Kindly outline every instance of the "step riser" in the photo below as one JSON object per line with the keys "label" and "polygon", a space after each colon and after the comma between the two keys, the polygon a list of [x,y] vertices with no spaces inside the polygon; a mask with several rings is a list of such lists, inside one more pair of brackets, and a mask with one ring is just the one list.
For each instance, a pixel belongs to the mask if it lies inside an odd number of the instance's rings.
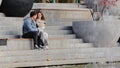
{"label": "step riser", "polygon": [[93,47],[93,46],[89,44],[85,44],[79,43],[81,44],[72,44],[60,45],[49,45],[48,47],[51,49],[57,49],[62,48],[60,49],[65,48],[83,48],[87,47],[85,48],[89,47]]}
{"label": "step riser", "polygon": [[[26,62],[27,60],[27,62],[38,61],[47,61],[48,60],[53,61],[57,60],[55,61],[59,60],[57,61],[62,60],[66,60],[77,59],[75,58],[80,59],[91,59],[89,58],[94,59],[100,58],[104,58],[107,57],[103,55],[105,54],[99,53],[95,54],[97,53],[93,54],[73,54],[69,53],[67,54],[61,54],[63,55],[58,54],[48,55],[44,55],[42,54],[43,57],[37,56],[20,56],[6,57],[0,57],[1,58],[0,63],[7,62],[7,63],[10,62],[11,63],[16,62],[20,62],[18,63],[22,62]],[[101,55],[98,55],[99,54]],[[97,56],[96,57],[96,55],[97,55]]]}
{"label": "step riser", "polygon": [[72,26],[46,26],[46,30],[50,29],[57,30],[72,30]]}
{"label": "step riser", "polygon": [[47,8],[51,9],[52,8],[78,8],[78,4],[74,4],[76,3],[72,4],[66,4],[62,3],[58,4],[60,3],[55,4],[47,3],[49,4],[41,3],[35,3],[34,2],[33,7],[32,9],[36,9]]}
{"label": "step riser", "polygon": [[[19,26],[23,25],[23,21],[21,20],[22,21],[16,20],[12,20],[6,19],[8,20],[0,20],[0,25],[12,25]],[[64,22],[56,21],[52,21],[54,22],[49,22],[48,21],[47,26],[51,25],[49,26],[63,26],[64,23],[64,26],[72,26],[72,21],[67,21],[69,22],[65,21],[67,22],[62,21]],[[8,23],[8,21],[9,21],[9,22]],[[17,24],[19,25],[16,25]]]}
{"label": "step riser", "polygon": [[50,55],[55,54],[65,54],[69,53],[74,54],[78,54],[82,53],[83,54],[96,53],[104,53],[104,54],[109,56],[109,54],[110,56],[112,52],[113,53],[112,56],[115,55],[119,54],[118,55],[120,54],[119,52],[120,50],[112,48],[111,49],[109,48],[110,49],[106,48],[71,48],[73,49],[69,48],[71,49],[57,49],[43,50],[30,50],[16,51],[10,51],[0,52],[0,56],[21,56],[25,55],[27,56],[30,55],[28,56],[34,55],[36,56],[37,55],[45,54],[48,55],[52,54]]}
{"label": "step riser", "polygon": [[[71,44],[69,43],[73,44],[78,43],[82,43],[82,40],[74,39],[70,39],[72,40],[69,39],[67,40],[49,40],[49,45],[60,45]],[[24,41],[20,40],[22,41],[18,40],[20,41],[13,40],[10,40],[10,42],[8,39],[7,44],[8,45],[12,45],[17,44],[17,46],[20,45],[18,46],[26,45],[30,45],[32,44],[28,42],[32,42],[33,41],[28,41],[22,40]],[[24,44],[27,43],[29,44]]]}
{"label": "step riser", "polygon": [[[71,39],[75,39],[77,37],[74,35],[49,35],[49,38],[64,38]],[[0,34],[0,38],[3,38],[1,39],[6,38],[19,38],[23,36],[21,35],[4,35]]]}
{"label": "step riser", "polygon": [[[6,48],[2,49],[4,48],[0,49],[2,51],[4,51],[9,50],[7,51],[12,50],[28,50],[33,49],[34,45],[33,47],[33,41],[31,40],[27,41],[29,40],[7,40],[7,45],[4,45],[8,47]],[[82,40],[74,39],[70,39],[66,40],[49,40],[49,45],[47,45],[51,48],[66,48],[77,47],[76,42],[77,43],[82,43]],[[74,46],[75,44],[76,46]],[[70,43],[71,43],[71,44],[70,45]]]}
{"label": "step riser", "polygon": [[[68,49],[77,48],[87,48],[94,47],[92,45],[88,44],[84,45],[86,44],[68,44],[60,45],[62,44],[58,45],[53,45],[55,44],[52,45],[48,45],[49,49],[66,49],[70,48]],[[1,51],[14,51],[18,50],[16,51],[23,50],[29,50],[33,49],[33,44],[32,46],[33,42],[32,44],[30,41],[31,45],[19,45],[15,44],[17,45],[13,44],[15,45],[10,45],[2,47],[0,46],[1,47],[0,50]]]}
{"label": "step riser", "polygon": [[[0,21],[0,25],[3,26],[8,26],[8,25],[14,27],[15,28],[16,27],[20,27],[21,26],[22,28],[23,23],[21,21],[20,23],[14,22],[16,23],[12,22],[6,23],[5,22],[1,23]],[[69,22],[70,23],[47,23],[47,26],[63,26],[63,25],[64,24],[64,26],[68,26],[72,26],[72,21],[71,23]],[[8,21],[7,20],[7,22],[8,22]],[[4,23],[4,24],[3,25],[3,23]],[[17,24],[17,25],[16,26],[16,24]],[[14,25],[15,26],[13,26],[13,25]]]}
{"label": "step riser", "polygon": [[[65,30],[47,30],[44,32],[46,32],[51,35],[54,34],[52,35],[57,34],[72,34],[73,33],[70,29],[69,31]],[[0,31],[0,34],[11,35],[21,35],[22,34],[22,30],[14,30],[8,31],[10,30],[6,30],[4,31]]]}
{"label": "step riser", "polygon": [[6,64],[1,63],[0,66],[4,66],[13,67],[27,67],[30,66],[28,67],[35,66],[44,66],[55,65],[59,65],[70,64],[74,64],[87,63],[92,63],[101,62],[99,63],[108,61],[112,62],[110,61],[116,61],[120,60],[120,59],[116,59],[116,58],[112,60],[104,58],[98,58],[96,59],[77,59],[65,60],[61,60],[57,61],[59,60],[55,61],[44,61],[40,62],[38,61],[32,62],[28,62],[14,63],[4,63]]}
{"label": "step riser", "polygon": [[[38,61],[34,62],[30,63],[32,62],[28,62],[14,63],[2,63],[1,62],[0,67],[7,66],[10,68],[11,67],[24,67],[28,66],[26,67],[30,66],[28,67],[35,66],[43,66],[56,65],[54,66],[59,65],[71,64],[75,64],[86,63],[92,63],[101,62],[99,63],[104,62],[111,61],[109,62],[116,61],[120,60],[120,59],[115,57],[114,59],[110,60],[112,58],[106,58],[108,59],[104,58],[90,59],[76,59],[72,60],[74,59],[69,60],[65,60],[51,61],[44,61],[40,62]],[[107,67],[107,68],[110,67],[112,67],[110,66],[114,63],[108,64],[111,65]],[[104,66],[106,67],[106,65]],[[94,67],[95,67],[95,66],[94,65]],[[114,67],[114,66],[113,65],[113,67]],[[119,67],[118,66],[118,68],[119,68]]]}
{"label": "step riser", "polygon": [[[45,30],[72,30],[72,27],[62,26],[64,27],[60,26],[46,26]],[[13,27],[12,25],[10,26],[2,26],[1,24],[0,29],[3,30],[10,30],[15,29],[19,30],[20,28]]]}

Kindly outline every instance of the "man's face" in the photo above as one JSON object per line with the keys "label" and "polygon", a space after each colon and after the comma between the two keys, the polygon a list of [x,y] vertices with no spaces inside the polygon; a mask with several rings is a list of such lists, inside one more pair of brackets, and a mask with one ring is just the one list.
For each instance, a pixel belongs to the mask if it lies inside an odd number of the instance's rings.
{"label": "man's face", "polygon": [[37,14],[33,16],[33,19],[36,20],[37,16]]}

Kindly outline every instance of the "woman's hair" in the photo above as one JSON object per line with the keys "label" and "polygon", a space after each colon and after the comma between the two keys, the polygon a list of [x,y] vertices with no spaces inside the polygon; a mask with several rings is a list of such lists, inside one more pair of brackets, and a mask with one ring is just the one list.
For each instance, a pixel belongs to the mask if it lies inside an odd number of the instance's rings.
{"label": "woman's hair", "polygon": [[45,20],[44,14],[43,14],[41,10],[38,10],[37,13],[37,20],[38,18],[38,13],[41,13],[42,17],[41,16],[41,20]]}

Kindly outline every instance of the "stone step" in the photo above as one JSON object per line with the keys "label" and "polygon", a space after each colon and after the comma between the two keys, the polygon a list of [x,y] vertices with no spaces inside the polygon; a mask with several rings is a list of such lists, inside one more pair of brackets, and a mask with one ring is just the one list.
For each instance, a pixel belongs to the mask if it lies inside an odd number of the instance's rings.
{"label": "stone step", "polygon": [[[49,38],[62,38],[71,39],[75,39],[76,37],[76,35],[72,34],[68,35],[49,35]],[[8,35],[0,34],[0,38],[2,39],[6,39],[5,38],[7,39],[12,38],[21,38],[23,36],[21,35]]]}
{"label": "stone step", "polygon": [[6,30],[2,30],[4,31],[0,30],[0,34],[3,35],[22,35],[22,31],[18,31],[17,29],[16,31],[10,30],[12,31]]}
{"label": "stone step", "polygon": [[[47,26],[63,26],[64,23],[64,26],[72,26],[72,21],[74,21],[74,20],[69,20],[70,19],[54,20],[54,21],[49,21],[49,20],[46,21],[48,23],[46,24]],[[9,20],[9,19],[0,20],[0,25],[7,25],[8,26],[8,25],[22,26],[23,25],[23,20],[14,20],[14,19],[12,20],[11,19]],[[18,25],[16,25],[17,23]],[[9,21],[9,24],[8,21]],[[51,20],[51,19],[50,19]]]}
{"label": "stone step", "polygon": [[75,44],[64,44],[60,45],[62,44],[54,45],[48,45],[49,49],[58,49],[71,48],[86,48],[93,47],[93,44],[89,43],[77,43]]}
{"label": "stone step", "polygon": [[23,21],[24,18],[20,17],[0,17],[0,21],[7,21],[7,20],[12,22],[13,21]]}
{"label": "stone step", "polygon": [[3,30],[10,30],[17,29],[15,30],[21,30],[23,28],[20,29],[20,27],[18,28],[16,28],[16,26],[9,25],[3,26],[5,25],[0,25],[0,29]]}
{"label": "stone step", "polygon": [[[72,28],[72,26],[46,26],[45,30],[71,30]],[[16,26],[11,26],[13,25],[9,26],[8,25],[6,26],[0,25],[0,29],[2,30],[6,30],[10,29],[8,30],[16,29],[20,29],[20,28],[16,28]],[[21,28],[21,29],[22,29],[23,28]]]}
{"label": "stone step", "polygon": [[[6,39],[6,42],[2,43],[1,46],[5,45],[4,46],[7,46],[7,49],[9,52],[10,50],[30,50],[30,49],[33,49],[34,46],[33,46],[33,41],[31,39]],[[87,45],[87,44],[84,44],[82,43],[82,40],[81,39],[51,39],[49,40],[49,45],[48,45],[49,47],[54,49],[54,48],[71,48],[73,46],[73,47],[80,47],[79,45],[82,45],[83,44],[83,45]],[[4,49],[0,51],[6,51],[6,49]],[[3,40],[5,40],[4,38]],[[80,46],[83,47],[83,46]],[[79,43],[81,43],[79,44]],[[93,46],[91,45],[91,46]],[[86,46],[87,47],[87,46]]]}
{"label": "stone step", "polygon": [[62,46],[67,45],[71,45],[69,44],[75,45],[76,43],[80,43],[84,42],[80,39],[69,39],[63,40],[65,39],[61,40],[49,40],[49,45],[57,45],[55,46],[59,45],[57,46],[62,45],[60,46],[64,45]]}
{"label": "stone step", "polygon": [[[4,51],[2,52],[1,50],[0,55],[0,57],[11,56],[33,56],[31,55],[35,56],[33,55],[38,56],[36,55],[40,56],[44,54],[45,55],[60,54],[69,54],[67,53],[72,54],[95,54],[95,53],[98,55],[94,55],[92,56],[96,56],[96,57],[102,55],[100,54],[98,53],[102,53],[103,56],[104,53],[104,56],[108,57],[119,56],[120,55],[119,50],[120,52],[120,47],[116,47],[106,48],[97,48],[91,47],[89,48],[70,48],[66,49],[68,48],[64,49],[55,49],[41,50],[29,50],[15,51]],[[111,54],[112,52],[112,56]]]}
{"label": "stone step", "polygon": [[[55,45],[48,45],[49,49],[67,49],[70,48],[68,49],[75,48],[89,48],[94,46],[90,43],[80,43],[72,44],[74,43],[70,44],[66,44],[60,45],[61,44]],[[6,45],[0,46],[0,51],[18,51],[21,50],[19,51],[25,50],[29,50],[33,49],[33,45],[32,44],[30,45],[31,44],[27,45],[22,45],[18,44],[20,45],[10,45],[4,46]],[[24,42],[23,44],[25,44]]]}
{"label": "stone step", "polygon": [[[82,43],[83,42],[82,39],[67,39],[61,38],[63,39],[59,38],[61,39],[57,38],[51,38],[49,39],[49,43],[50,45],[57,44],[58,45],[63,44],[67,44],[72,43],[70,44],[75,43]],[[27,42],[32,42],[30,39],[9,39],[7,40],[8,42],[7,41],[8,45],[16,44],[22,45]],[[28,43],[30,44],[32,43]],[[15,41],[16,41],[16,42],[15,43]],[[20,44],[20,43],[21,43],[22,44]]]}
{"label": "stone step", "polygon": [[[5,21],[0,21],[0,25],[3,26],[9,26],[7,25],[12,26],[20,26],[20,28],[23,24],[23,21],[17,21],[11,20],[13,21],[10,20],[11,21],[8,20],[3,20]],[[48,21],[47,26],[63,26],[64,23],[64,26],[72,26],[72,20],[71,22],[67,22],[63,21],[62,22],[58,21],[53,21],[55,22],[49,22]],[[9,23],[7,22],[9,21]],[[17,24],[19,25],[16,25]]]}
{"label": "stone step", "polygon": [[72,26],[46,26],[46,30],[50,29],[49,30],[51,29],[54,30],[72,30]]}
{"label": "stone step", "polygon": [[[120,55],[119,53],[119,56],[114,56],[110,57],[108,54],[107,56],[105,52],[100,53],[102,52],[98,53],[97,52],[95,53],[90,53],[86,54],[82,53],[83,54],[79,53],[70,53],[72,52],[68,53],[61,52],[62,50],[58,53],[57,53],[50,55],[52,53],[47,54],[42,51],[43,52],[39,51],[34,51],[34,55],[33,56],[29,55],[23,56],[17,55],[19,56],[13,56],[13,54],[11,58],[11,56],[5,56],[5,53],[4,52],[4,57],[2,57],[1,64],[5,65],[3,64],[7,64],[11,63],[9,64],[15,64],[17,67],[17,64],[20,64],[22,65],[27,64],[27,66],[29,62],[33,62],[30,64],[33,64],[39,62],[40,65],[38,66],[42,66],[40,63],[48,65],[50,64],[48,62],[54,63],[62,61],[66,62],[64,61],[68,61],[70,62],[71,59],[71,62],[74,61],[80,60],[79,61],[79,63],[83,63],[94,62],[100,62],[115,61],[119,61],[120,59],[119,57]],[[7,52],[9,54],[6,54],[7,55],[12,53],[10,51],[9,53]],[[56,64],[54,65],[60,65],[60,63]],[[8,63],[4,63],[5,61],[8,62],[10,63]],[[69,62],[64,64],[70,64]],[[43,57],[40,58],[41,54]],[[25,63],[23,64],[20,63]],[[13,66],[15,65],[10,65]],[[39,65],[34,65],[37,66]],[[99,49],[98,47],[97,49]],[[114,52],[113,54],[115,54]],[[76,63],[78,62],[74,62]],[[61,64],[63,64],[62,62]],[[72,63],[71,64],[74,64]]]}
{"label": "stone step", "polygon": [[28,50],[32,49],[33,45],[33,43],[32,39],[8,39],[7,42],[7,46],[8,50]]}
{"label": "stone step", "polygon": [[[103,60],[103,62],[110,61],[112,61],[108,59],[110,58],[106,59],[108,58],[96,58],[94,59],[74,59],[66,60],[62,60],[48,61],[44,61],[40,62],[42,61],[28,62],[24,62],[18,63],[20,62],[16,63],[1,63],[0,66],[8,66],[9,68],[12,67],[25,67],[38,66],[51,66],[56,65],[54,66],[58,65],[62,65],[71,64],[75,64],[88,63],[93,63],[100,62],[100,64]],[[117,60],[120,58],[116,58],[116,57],[112,60]],[[119,68],[119,67],[118,66],[118,68]]]}
{"label": "stone step", "polygon": [[[79,59],[91,59],[89,58],[93,59],[102,58],[104,57],[105,58],[107,57],[103,55],[105,54],[99,53],[95,53],[83,54],[79,53],[78,55],[78,53],[74,54],[75,53],[70,53],[64,54],[65,53],[61,54],[52,54],[48,55],[44,54],[38,55],[26,56],[28,55],[22,56],[10,56],[0,57],[1,58],[0,63],[6,63],[4,62],[9,63],[13,63],[17,62],[15,63],[26,62],[34,62],[37,61],[35,62],[40,61],[42,62],[43,61],[53,61],[66,60]],[[42,55],[44,57],[39,57]]]}
{"label": "stone step", "polygon": [[44,3],[34,3],[33,6],[32,10],[33,9],[50,9],[55,8],[53,9],[57,8],[55,9],[59,8],[60,9],[67,8],[78,8],[78,4],[72,3],[65,3],[67,4],[61,3],[46,3],[48,4]]}
{"label": "stone step", "polygon": [[64,38],[71,39],[75,39],[76,37],[76,35],[74,34],[69,34],[67,35],[49,35],[49,38]]}
{"label": "stone step", "polygon": [[[32,49],[33,43],[32,40],[29,39],[23,39],[21,40],[21,39],[14,39],[14,40],[13,39],[8,39],[8,40],[6,39],[7,42],[5,44],[0,45],[0,51],[11,51],[11,50],[29,50]],[[15,41],[13,42],[13,41]],[[14,43],[14,42],[16,42]]]}
{"label": "stone step", "polygon": [[0,17],[4,17],[6,16],[2,13],[0,13]]}
{"label": "stone step", "polygon": [[[59,35],[64,34],[62,35],[68,34],[72,34],[74,33],[70,30],[45,30],[45,32],[46,32],[50,35],[54,35],[58,34]],[[12,30],[0,30],[0,34],[7,35],[22,35],[22,30],[21,29],[19,30],[14,29]]]}
{"label": "stone step", "polygon": [[8,46],[0,45],[0,51],[7,51],[8,50],[7,47]]}
{"label": "stone step", "polygon": [[[44,9],[42,11],[46,18],[46,20],[48,22],[60,21],[61,20],[61,21],[63,20],[67,22],[67,21],[70,22],[71,21],[71,22],[77,20],[77,21],[82,20],[83,21],[83,20],[91,20],[91,21],[93,20],[92,17],[90,10],[86,8],[79,8],[79,9],[76,9],[76,8],[66,8],[66,9],[62,9],[62,10],[61,9],[54,10],[54,9]],[[51,19],[51,18],[55,18],[55,19]],[[75,16],[74,15],[75,15]],[[74,16],[74,17],[73,16]]]}
{"label": "stone step", "polygon": [[51,35],[57,35],[55,34],[60,35],[61,35],[64,34],[62,35],[67,34],[73,34],[73,31],[71,30],[46,30],[44,31]]}
{"label": "stone step", "polygon": [[4,39],[7,38],[5,39],[10,38],[20,38],[22,36],[20,35],[6,35],[0,34],[0,39]]}

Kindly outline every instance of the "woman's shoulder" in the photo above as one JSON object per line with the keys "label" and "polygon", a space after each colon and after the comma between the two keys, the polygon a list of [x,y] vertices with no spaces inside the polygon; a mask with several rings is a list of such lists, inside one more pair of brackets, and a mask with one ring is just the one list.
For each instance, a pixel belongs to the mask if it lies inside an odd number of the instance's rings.
{"label": "woman's shoulder", "polygon": [[47,21],[43,20],[36,20],[41,23],[45,23]]}
{"label": "woman's shoulder", "polygon": [[42,22],[47,22],[44,20],[39,20]]}

